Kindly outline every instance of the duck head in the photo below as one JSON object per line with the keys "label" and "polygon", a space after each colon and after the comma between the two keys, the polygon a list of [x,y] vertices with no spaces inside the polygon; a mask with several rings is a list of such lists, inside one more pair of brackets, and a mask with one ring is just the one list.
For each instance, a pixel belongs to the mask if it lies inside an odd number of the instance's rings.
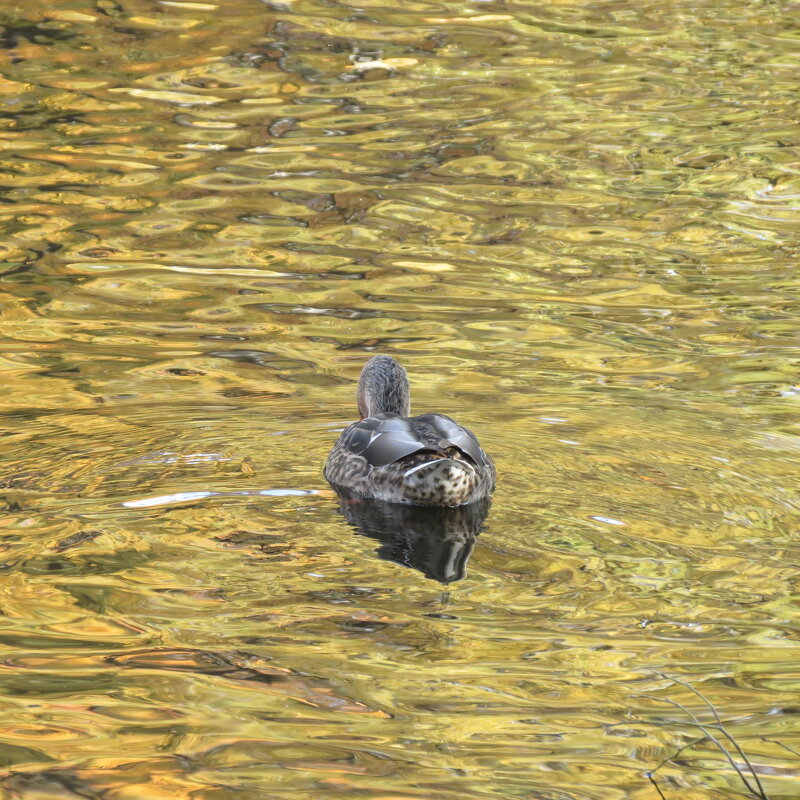
{"label": "duck head", "polygon": [[402,366],[393,358],[383,355],[377,355],[368,361],[362,371],[358,385],[357,396],[358,409],[362,419],[379,414],[394,414],[406,417],[410,415],[410,393],[407,375]]}

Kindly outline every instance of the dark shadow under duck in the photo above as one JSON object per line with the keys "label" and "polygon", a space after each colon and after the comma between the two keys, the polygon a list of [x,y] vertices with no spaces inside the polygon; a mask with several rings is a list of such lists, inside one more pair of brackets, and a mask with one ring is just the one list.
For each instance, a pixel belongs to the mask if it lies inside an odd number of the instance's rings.
{"label": "dark shadow under duck", "polygon": [[343,490],[340,494],[340,512],[357,531],[380,542],[377,553],[380,558],[420,571],[428,578],[447,584],[465,578],[466,565],[488,513],[490,500],[485,498],[475,503],[454,507],[424,507],[355,498]]}
{"label": "dark shadow under duck", "polygon": [[491,459],[480,446],[474,434],[445,415],[433,413],[410,417],[410,392],[405,370],[391,357],[379,355],[367,362],[360,376],[356,398],[361,419],[345,429],[329,454],[323,475],[336,488],[343,488],[356,497],[422,506],[457,506],[476,502],[491,495],[495,484],[495,469]]}

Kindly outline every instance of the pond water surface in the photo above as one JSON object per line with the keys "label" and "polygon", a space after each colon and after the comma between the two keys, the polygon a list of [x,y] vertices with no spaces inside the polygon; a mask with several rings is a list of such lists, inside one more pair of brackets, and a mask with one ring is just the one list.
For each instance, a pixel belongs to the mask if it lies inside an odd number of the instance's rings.
{"label": "pond water surface", "polygon": [[[786,0],[643,0],[507,2],[32,0],[0,6],[5,61],[0,80],[2,471],[0,479],[0,791],[13,800],[271,800],[524,798],[528,800],[726,800],[754,795],[697,724],[714,721],[705,696],[749,758],[769,800],[800,797],[799,389],[800,4]],[[320,474],[328,447],[355,414],[354,385],[364,361],[377,351],[394,355],[409,369],[415,409],[447,412],[475,430],[499,468],[493,507],[425,521],[410,511],[342,507]]]}

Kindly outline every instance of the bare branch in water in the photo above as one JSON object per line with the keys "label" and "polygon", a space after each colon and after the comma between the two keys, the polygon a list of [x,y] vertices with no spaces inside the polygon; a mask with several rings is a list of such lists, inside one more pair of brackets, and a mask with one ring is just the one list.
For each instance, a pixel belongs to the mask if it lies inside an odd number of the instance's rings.
{"label": "bare branch in water", "polygon": [[661,800],[667,800],[660,788],[654,777],[653,772],[647,772],[646,775],[649,780],[652,784],[660,796]]}
{"label": "bare branch in water", "polygon": [[760,737],[762,741],[771,743],[779,746],[787,750],[796,756],[800,757],[800,753],[787,745],[781,742],[761,736],[763,737]]}
{"label": "bare branch in water", "polygon": [[641,695],[642,697],[656,701],[669,704],[679,708],[691,718],[696,726],[703,730],[709,740],[711,740],[725,757],[736,772],[750,793],[762,800],[768,800],[764,794],[758,792],[753,788],[740,768],[733,759],[730,753],[716,736],[708,730],[711,728],[717,728],[717,725],[708,725],[701,722],[688,708],[676,701],[665,698],[660,698],[650,695]]}
{"label": "bare branch in water", "polygon": [[[673,755],[663,761],[653,770],[645,774],[663,798],[664,796],[654,777],[655,772],[682,752],[706,738],[712,742],[723,755],[737,774],[749,793],[758,800],[770,800],[755,769],[739,744],[725,728],[719,714],[711,702],[696,689],[685,681],[673,678],[660,672],[655,672],[659,677],[686,688],[696,696],[710,709],[716,722],[704,723],[687,707],[675,700],[648,695],[638,695],[641,697],[668,704],[680,709],[692,721],[688,723],[673,722],[672,724],[690,724],[703,732],[704,736],[682,747]],[[712,731],[718,731],[730,742],[746,765],[755,783],[755,787],[736,762],[730,752]],[[791,748],[781,745],[792,752]],[[657,725],[664,723],[651,723]]]}
{"label": "bare branch in water", "polygon": [[[656,673],[663,678],[688,689],[707,705],[713,714],[718,725],[712,726],[722,732],[723,734],[736,749],[738,753],[747,766],[758,787],[758,795],[764,800],[766,800],[766,794],[759,778],[753,766],[746,755],[743,750],[733,737],[724,727],[721,719],[716,709],[711,702],[694,687],[682,680],[660,673]],[[748,789],[752,791],[748,784]]]}
{"label": "bare branch in water", "polygon": [[713,727],[723,733],[723,734],[735,748],[738,753],[747,766],[758,788],[758,792],[755,792],[741,774],[743,782],[747,785],[749,790],[764,800],[768,800],[767,796],[758,775],[750,761],[738,743],[733,737],[724,727],[721,719],[716,709],[711,702],[694,687],[682,680],[660,673],[656,673],[663,678],[688,689],[707,705],[713,714],[717,724],[709,727]]}
{"label": "bare branch in water", "polygon": [[649,774],[654,775],[660,769],[670,761],[674,761],[681,753],[693,746],[703,741],[708,738],[705,734],[701,737],[697,738],[682,746],[672,755],[662,761],[659,765],[649,772]]}

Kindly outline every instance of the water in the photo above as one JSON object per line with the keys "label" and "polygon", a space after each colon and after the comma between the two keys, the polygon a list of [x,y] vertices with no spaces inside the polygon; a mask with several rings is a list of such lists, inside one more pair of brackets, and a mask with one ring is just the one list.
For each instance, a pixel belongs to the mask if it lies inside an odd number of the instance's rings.
{"label": "water", "polygon": [[[798,217],[800,146],[797,130],[799,8],[796,2],[420,2],[60,0],[31,0],[1,8],[6,61],[1,82],[3,444],[0,610],[0,787],[13,800],[167,800],[517,798],[551,800],[718,800],[751,796],[732,768],[673,700],[708,723],[712,712],[675,677],[707,697],[749,757],[770,799],[800,797],[798,574]],[[421,524],[414,518],[348,516],[320,475],[336,432],[355,416],[354,380],[373,352],[395,354],[410,371],[415,410],[449,413],[476,431],[498,465],[498,488],[487,518]]]}

